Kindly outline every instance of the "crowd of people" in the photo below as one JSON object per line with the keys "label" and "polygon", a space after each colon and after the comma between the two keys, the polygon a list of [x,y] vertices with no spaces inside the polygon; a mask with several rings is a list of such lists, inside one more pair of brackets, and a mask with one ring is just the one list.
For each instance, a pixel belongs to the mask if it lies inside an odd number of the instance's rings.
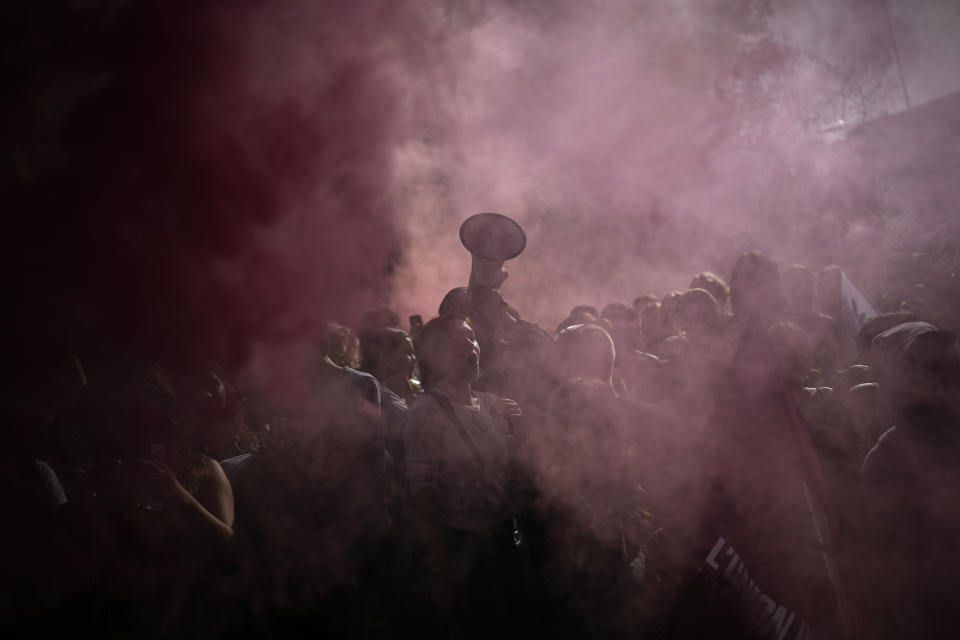
{"label": "crowd of people", "polygon": [[950,318],[933,318],[923,304],[889,295],[876,315],[853,308],[842,270],[779,265],[759,252],[738,258],[728,281],[712,272],[695,275],[688,289],[595,307],[581,304],[549,331],[522,318],[496,287],[466,286],[447,293],[432,320],[403,329],[391,308],[372,310],[353,328],[330,322],[322,331],[309,372],[310,399],[291,407],[256,389],[236,389],[230,374],[212,362],[170,363],[138,359],[90,363],[70,354],[39,388],[23,384],[3,405],[8,437],[1,470],[7,489],[0,630],[4,637],[59,635],[106,638],[257,637],[892,638],[952,638],[960,627],[952,609],[960,586],[960,517],[954,507],[960,485],[960,358]]}

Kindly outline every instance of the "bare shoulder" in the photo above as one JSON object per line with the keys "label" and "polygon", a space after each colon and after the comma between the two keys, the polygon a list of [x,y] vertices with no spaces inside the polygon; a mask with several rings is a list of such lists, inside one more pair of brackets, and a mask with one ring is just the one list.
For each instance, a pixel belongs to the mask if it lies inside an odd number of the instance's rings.
{"label": "bare shoulder", "polygon": [[225,472],[216,460],[206,455],[202,455],[203,469],[203,479],[198,500],[204,508],[227,525],[232,527],[234,516],[234,498],[232,488]]}

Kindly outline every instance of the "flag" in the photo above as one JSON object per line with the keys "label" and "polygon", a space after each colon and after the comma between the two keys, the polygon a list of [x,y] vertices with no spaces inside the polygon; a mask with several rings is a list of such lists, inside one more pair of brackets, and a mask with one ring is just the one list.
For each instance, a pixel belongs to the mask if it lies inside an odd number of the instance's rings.
{"label": "flag", "polygon": [[874,307],[849,279],[845,272],[841,272],[841,279],[840,324],[843,331],[848,335],[855,335],[866,321],[878,314]]}

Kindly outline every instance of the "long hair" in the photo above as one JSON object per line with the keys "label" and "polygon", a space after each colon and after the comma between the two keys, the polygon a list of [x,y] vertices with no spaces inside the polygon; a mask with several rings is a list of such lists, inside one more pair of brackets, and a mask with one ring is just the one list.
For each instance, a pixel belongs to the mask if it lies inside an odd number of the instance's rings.
{"label": "long hair", "polygon": [[321,358],[325,355],[338,366],[348,366],[352,368],[360,367],[359,356],[359,340],[355,333],[347,327],[336,323],[328,323],[324,329],[321,339]]}

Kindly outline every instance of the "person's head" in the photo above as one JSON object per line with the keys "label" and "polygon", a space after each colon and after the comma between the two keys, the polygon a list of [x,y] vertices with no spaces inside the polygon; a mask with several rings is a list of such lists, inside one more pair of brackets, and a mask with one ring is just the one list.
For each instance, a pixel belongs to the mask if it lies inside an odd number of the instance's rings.
{"label": "person's head", "polygon": [[937,407],[956,402],[957,392],[960,385],[960,358],[958,354],[956,336],[952,332],[941,330],[927,322],[908,322],[896,326],[880,334],[874,339],[871,351],[871,368],[876,369],[878,382],[896,410],[912,407]]}
{"label": "person's head", "polygon": [[729,297],[729,289],[725,281],[713,272],[706,271],[700,273],[693,278],[689,285],[689,289],[702,289],[710,293],[720,307],[722,312],[725,307]]}
{"label": "person's head", "polygon": [[687,360],[690,347],[690,342],[686,336],[680,335],[674,335],[666,337],[659,346],[657,356],[665,363],[670,363],[675,364]]}
{"label": "person's head", "polygon": [[773,318],[782,311],[783,299],[779,269],[776,263],[768,257],[757,251],[751,251],[741,255],[735,263],[730,283],[730,298],[732,311],[735,318],[745,320],[756,317]]}
{"label": "person's head", "polygon": [[722,314],[720,306],[711,294],[703,289],[692,289],[680,295],[677,300],[672,314],[673,324],[676,329],[693,337],[700,337],[714,333],[719,329],[722,319]]}
{"label": "person's head", "polygon": [[573,313],[558,324],[556,333],[559,333],[564,330],[575,325],[588,324],[599,324],[603,321],[598,321],[597,317],[586,312],[582,312]]}
{"label": "person's head", "polygon": [[787,309],[791,313],[798,315],[809,313],[813,311],[814,305],[816,278],[814,273],[804,265],[792,264],[784,269],[781,274],[781,281]]}
{"label": "person's head", "polygon": [[172,377],[172,382],[197,442],[215,456],[226,457],[236,453],[237,448],[251,444],[244,422],[241,401],[235,389],[228,381],[221,367],[213,362],[197,360]]}
{"label": "person's head", "polygon": [[438,315],[442,317],[450,316],[464,319],[468,317],[470,312],[470,308],[469,291],[467,287],[456,287],[448,292],[444,297],[440,304],[438,311]]}
{"label": "person's head", "polygon": [[621,302],[612,302],[604,307],[601,312],[602,319],[609,323],[609,333],[614,342],[621,351],[633,351],[639,344],[639,325],[637,312],[631,305]]}
{"label": "person's head", "polygon": [[429,321],[420,332],[415,346],[418,357],[422,384],[427,391],[442,381],[448,381],[456,384],[471,383],[479,377],[480,349],[471,325],[468,321],[452,316],[441,316]]}
{"label": "person's head", "polygon": [[336,365],[341,367],[346,366],[356,368],[360,366],[360,356],[359,339],[348,327],[335,323],[330,323],[325,326],[321,339],[321,356],[325,356]]}
{"label": "person's head", "polygon": [[611,382],[616,353],[613,341],[610,336],[603,328],[593,325],[575,325],[560,332],[555,338],[558,354],[558,362],[565,377],[571,378],[575,377],[597,379],[609,384]]}
{"label": "person's head", "polygon": [[865,445],[872,446],[880,435],[888,428],[890,419],[886,414],[886,401],[878,383],[868,382],[855,385],[848,390],[843,403],[846,414],[851,423],[855,433]]}
{"label": "person's head", "polygon": [[916,314],[904,311],[880,314],[867,319],[862,324],[856,336],[856,347],[858,355],[865,360],[869,352],[874,339],[882,333],[898,325],[919,320]]}
{"label": "person's head", "polygon": [[921,283],[913,283],[903,289],[900,296],[901,298],[901,307],[906,303],[912,301],[920,301],[926,304],[929,304],[931,296],[927,286]]}
{"label": "person's head", "polygon": [[663,325],[661,309],[661,303],[657,303],[647,306],[640,312],[641,332],[648,341],[654,339],[662,335],[663,329]]}
{"label": "person's head", "polygon": [[570,315],[572,316],[585,313],[590,315],[596,318],[600,316],[600,314],[596,307],[589,305],[577,305],[571,310]]}
{"label": "person's head", "polygon": [[673,290],[666,294],[662,299],[659,309],[659,318],[662,335],[670,335],[674,333],[673,318],[673,312],[677,302],[683,293],[677,290]]}
{"label": "person's head", "polygon": [[383,328],[372,332],[365,337],[361,345],[362,349],[362,366],[364,370],[372,374],[382,381],[395,376],[402,375],[406,379],[410,379],[413,375],[417,362],[413,342],[407,333],[399,329],[389,328]]}
{"label": "person's head", "polygon": [[606,305],[601,312],[601,317],[609,322],[615,327],[628,326],[634,325],[637,320],[637,312],[632,306],[622,302],[613,302]]}
{"label": "person's head", "polygon": [[645,309],[651,306],[659,306],[660,301],[659,297],[652,293],[648,293],[636,297],[633,301],[632,305],[639,317]]}
{"label": "person's head", "polygon": [[930,304],[926,301],[922,299],[909,299],[901,302],[899,311],[915,315],[922,318],[934,320]]}

